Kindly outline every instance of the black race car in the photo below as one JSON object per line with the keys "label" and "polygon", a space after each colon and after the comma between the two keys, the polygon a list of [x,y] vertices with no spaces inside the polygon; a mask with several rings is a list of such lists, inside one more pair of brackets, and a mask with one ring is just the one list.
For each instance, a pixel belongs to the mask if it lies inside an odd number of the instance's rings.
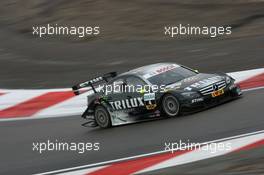
{"label": "black race car", "polygon": [[119,75],[115,72],[112,72],[83,83],[71,87],[76,95],[82,93],[82,88],[90,88],[94,92],[88,96],[88,106],[82,117],[88,121],[82,125],[86,126],[99,126],[103,128],[107,128],[112,126],[130,123],[162,117],[174,117],[184,113],[192,112],[210,107],[238,97],[242,94],[240,87],[234,83],[235,79],[225,74],[205,74],[181,65],[173,63],[157,63],[128,71]]}

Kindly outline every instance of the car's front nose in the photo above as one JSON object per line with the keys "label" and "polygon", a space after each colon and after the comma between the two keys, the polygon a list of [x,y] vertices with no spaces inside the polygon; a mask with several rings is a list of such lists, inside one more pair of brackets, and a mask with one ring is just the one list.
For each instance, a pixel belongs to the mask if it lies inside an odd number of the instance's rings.
{"label": "car's front nose", "polygon": [[[185,111],[200,110],[202,109],[220,104],[224,102],[235,98],[236,97],[240,96],[242,93],[239,86],[235,84],[233,79],[227,80],[227,82],[224,78],[223,80],[216,82],[198,90],[187,98],[186,97],[182,106],[184,112]],[[196,94],[198,95],[193,95]]]}

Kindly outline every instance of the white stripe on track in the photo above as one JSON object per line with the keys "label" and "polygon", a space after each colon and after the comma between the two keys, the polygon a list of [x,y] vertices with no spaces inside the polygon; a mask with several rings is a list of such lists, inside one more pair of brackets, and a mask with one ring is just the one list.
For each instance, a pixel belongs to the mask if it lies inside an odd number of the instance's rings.
{"label": "white stripe on track", "polygon": [[[74,115],[80,115],[86,108],[87,102],[86,97],[91,91],[83,94],[69,99],[47,108],[41,110],[37,113],[30,117],[8,118],[0,118],[0,122],[5,121],[12,121],[30,119],[28,120],[36,119],[56,117],[64,117]],[[29,90],[15,90],[1,89],[0,88],[1,92],[8,93],[0,96],[0,110],[2,110],[16,105],[22,102],[26,101],[43,94],[49,92],[55,92],[68,91],[72,89],[66,88],[61,89],[49,89],[33,90],[35,89]],[[230,73],[227,74],[236,79],[236,82],[239,82],[263,73],[264,73],[264,67],[259,69],[249,70]],[[254,88],[245,90],[243,91],[257,90],[263,87],[258,87],[260,88]]]}
{"label": "white stripe on track", "polygon": [[69,99],[57,104],[50,107],[42,110],[33,115],[32,118],[47,118],[47,116],[60,116],[79,115],[84,111],[86,110],[87,106],[87,97],[90,93],[91,95],[90,91],[86,93],[84,93],[82,94]]}
{"label": "white stripe on track", "polygon": [[18,90],[17,90],[15,91],[10,91],[5,94],[1,96],[0,97],[0,110],[3,110],[16,105],[18,104],[39,96],[47,92],[39,90],[32,91]]}
{"label": "white stripe on track", "polygon": [[[86,108],[87,106],[86,100],[84,100],[84,97],[78,96],[77,96],[73,98],[77,98],[77,99],[73,101],[70,101],[73,99],[70,99],[66,101],[53,106],[54,107],[49,107],[52,109],[47,108],[47,109],[42,110],[39,112],[30,117],[8,118],[4,118],[0,119],[0,122],[16,121],[23,120],[31,120],[40,119],[51,118],[68,117],[77,115],[81,115]],[[241,90],[244,92],[253,91],[257,90],[264,89],[264,87],[260,87],[258,88],[254,88]],[[79,98],[81,98],[81,101],[77,100]],[[70,105],[71,103],[72,105],[72,106]],[[1,95],[0,97],[1,99]]]}
{"label": "white stripe on track", "polygon": [[234,72],[230,73],[226,73],[235,79],[237,81],[235,82],[240,82],[248,79],[257,75],[264,73],[264,68],[261,68],[257,69],[249,70]]}
{"label": "white stripe on track", "polygon": [[99,166],[101,167],[97,167],[91,168],[87,170],[87,169],[75,171],[70,172],[66,172],[57,174],[58,175],[83,175],[89,173],[91,173],[100,169],[102,169],[107,167],[109,166]]}
{"label": "white stripe on track", "polygon": [[[156,155],[167,152],[169,151],[161,150],[163,151],[158,151],[150,153],[143,154],[134,156],[112,160],[107,161],[103,162],[96,163],[85,165],[69,168],[62,169],[43,173],[35,174],[38,175],[45,175],[56,174],[71,171],[75,172],[81,169],[84,170],[84,169],[88,170],[94,167],[100,167],[118,162],[125,161],[133,159],[139,158]],[[201,143],[202,144],[208,144],[218,142],[224,142],[229,140],[238,139],[244,137],[249,137],[257,135],[261,135],[263,140],[264,134],[264,130],[259,130],[261,131],[249,132],[251,133],[242,134],[234,136],[214,140]],[[253,138],[255,138],[254,136]]]}
{"label": "white stripe on track", "polygon": [[233,140],[229,141],[231,140],[220,142],[225,145],[230,144],[231,148],[231,149],[216,150],[214,154],[213,151],[215,150],[211,150],[205,149],[209,146],[215,146],[211,144],[201,147],[201,149],[197,149],[178,156],[162,162],[153,166],[147,168],[138,172],[137,173],[137,174],[167,168],[185,164],[198,161],[227,154],[233,151],[253,143],[258,141],[264,138],[264,133],[261,133],[261,134],[249,136]]}

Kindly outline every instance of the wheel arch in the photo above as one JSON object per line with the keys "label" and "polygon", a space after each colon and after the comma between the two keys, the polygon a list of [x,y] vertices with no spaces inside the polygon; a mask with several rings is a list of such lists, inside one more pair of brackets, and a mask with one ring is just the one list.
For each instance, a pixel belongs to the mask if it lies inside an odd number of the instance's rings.
{"label": "wheel arch", "polygon": [[[111,112],[109,110],[109,106],[108,108],[107,104],[103,103],[99,103],[94,105],[93,113],[94,119],[95,117],[96,107],[100,106],[104,108],[109,115],[110,125],[110,127],[113,126],[113,121]],[[96,118],[95,121],[97,125],[98,123],[96,122]]]}
{"label": "wheel arch", "polygon": [[160,107],[162,103],[162,101],[165,95],[172,95],[176,97],[180,105],[181,105],[181,99],[180,101],[181,98],[179,94],[177,92],[173,91],[169,91],[164,93],[160,96],[158,103]]}
{"label": "wheel arch", "polygon": [[177,114],[181,114],[181,106],[182,106],[180,98],[182,97],[176,92],[174,91],[168,91],[170,92],[166,92],[163,94],[161,96],[158,103],[159,103],[160,112],[161,111],[163,111],[163,106],[162,108],[163,105],[162,104],[163,100],[166,95],[170,95],[174,96],[177,100],[179,107],[179,113]]}

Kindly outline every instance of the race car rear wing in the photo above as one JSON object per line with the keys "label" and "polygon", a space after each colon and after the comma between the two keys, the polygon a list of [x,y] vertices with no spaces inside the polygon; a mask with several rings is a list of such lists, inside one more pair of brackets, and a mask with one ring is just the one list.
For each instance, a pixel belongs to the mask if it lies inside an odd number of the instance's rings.
{"label": "race car rear wing", "polygon": [[96,93],[97,93],[95,86],[95,84],[99,84],[103,82],[107,82],[106,83],[110,80],[109,79],[113,78],[117,76],[117,72],[112,72],[108,73],[103,75],[104,76],[97,77],[85,82],[81,83],[78,84],[73,86],[72,89],[75,95],[78,95],[82,93],[81,90],[81,89],[89,87],[91,87],[95,94]]}

